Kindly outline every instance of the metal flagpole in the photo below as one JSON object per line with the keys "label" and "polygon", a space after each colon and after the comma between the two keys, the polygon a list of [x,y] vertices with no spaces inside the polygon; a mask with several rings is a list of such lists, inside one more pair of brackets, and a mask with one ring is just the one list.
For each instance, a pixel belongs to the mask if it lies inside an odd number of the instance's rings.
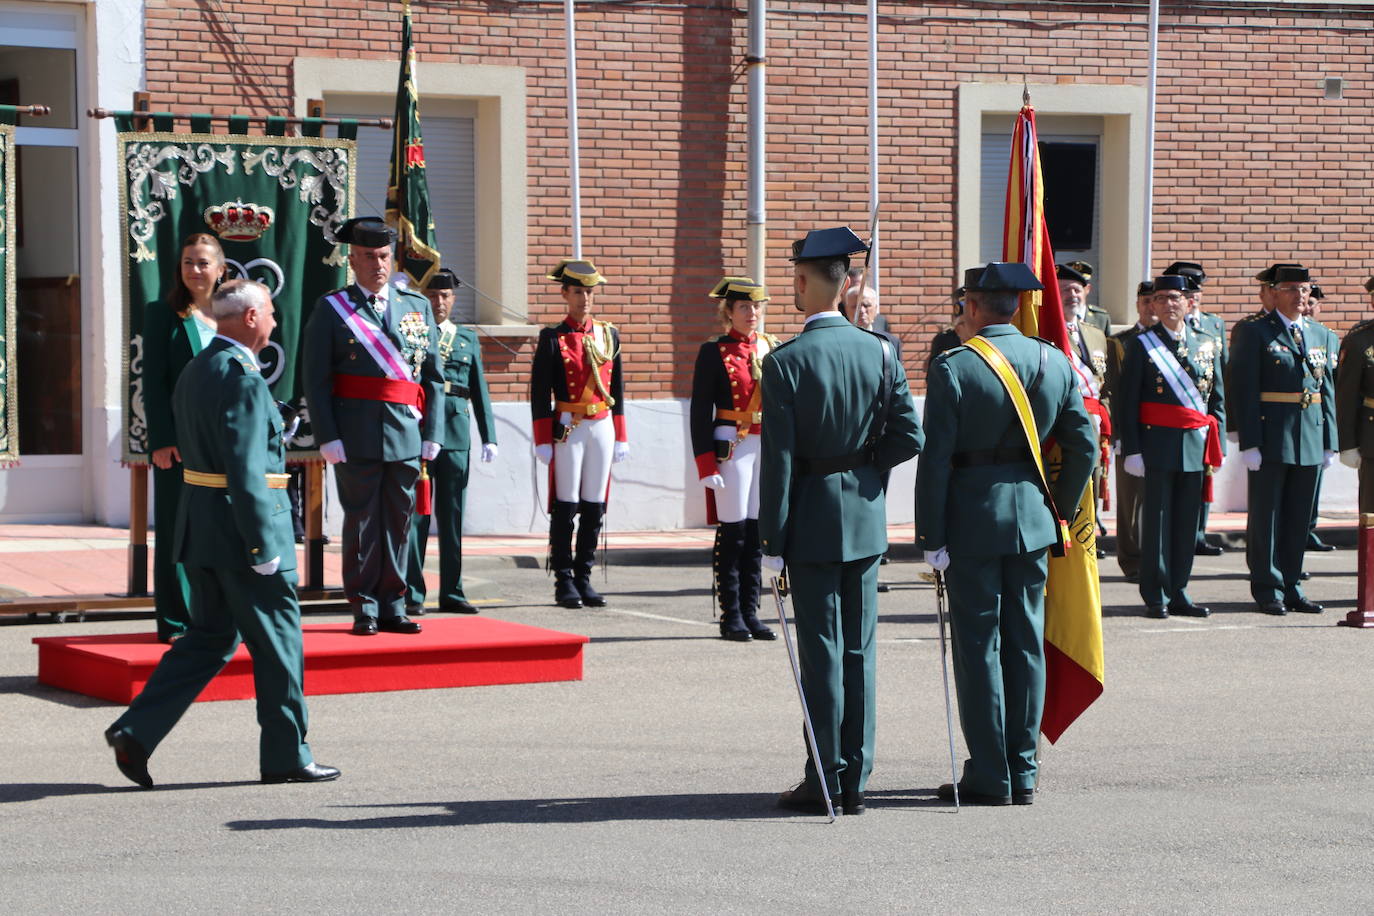
{"label": "metal flagpole", "polygon": [[765,163],[766,125],[766,28],[767,0],[750,0],[749,10],[747,66],[748,70],[748,131],[747,269],[749,276],[756,282],[766,285],[766,186]]}
{"label": "metal flagpole", "polygon": [[574,17],[574,0],[565,0],[565,25],[567,52],[567,97],[570,158],[571,212],[572,258],[582,259],[580,188],[580,154],[578,124],[576,43]]}
{"label": "metal flagpole", "polygon": [[829,822],[833,823],[836,817],[830,795],[828,781],[821,761],[812,723],[802,684],[797,654],[789,627],[785,607],[785,602],[781,594],[778,576],[772,576],[771,583],[779,616],[779,620],[802,710],[805,733],[812,762],[816,772],[824,801]]}
{"label": "metal flagpole", "polygon": [[1149,280],[1152,276],[1152,217],[1154,192],[1155,124],[1157,80],[1159,0],[1150,0],[1148,24],[1148,57],[1146,143],[1147,150],[1143,231],[1143,261],[1140,277]]}
{"label": "metal flagpole", "polygon": [[[877,0],[868,0],[869,57],[869,197],[869,212],[875,215],[878,207],[878,51],[877,35],[878,15]],[[870,236],[871,272],[866,268],[864,280],[866,285],[871,285],[875,290],[879,290],[879,257],[874,239]]]}

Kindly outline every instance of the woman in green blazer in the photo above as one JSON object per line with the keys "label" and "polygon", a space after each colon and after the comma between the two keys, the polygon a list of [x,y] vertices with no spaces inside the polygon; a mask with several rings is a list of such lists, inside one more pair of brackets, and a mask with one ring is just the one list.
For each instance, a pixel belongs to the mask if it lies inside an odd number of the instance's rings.
{"label": "woman in green blazer", "polygon": [[153,580],[158,639],[168,644],[184,633],[189,625],[187,580],[181,566],[174,559],[172,538],[182,487],[181,459],[176,440],[171,399],[177,380],[185,366],[217,332],[209,297],[225,277],[225,258],[217,238],[198,232],[187,237],[182,246],[176,279],[165,299],[147,305],[143,328],[143,393],[148,433],[148,447],[153,465],[154,525],[157,535],[154,547]]}

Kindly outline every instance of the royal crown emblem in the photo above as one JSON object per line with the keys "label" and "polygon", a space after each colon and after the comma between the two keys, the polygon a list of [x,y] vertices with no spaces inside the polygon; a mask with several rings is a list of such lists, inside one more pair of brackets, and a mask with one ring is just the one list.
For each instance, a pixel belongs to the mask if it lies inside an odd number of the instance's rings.
{"label": "royal crown emblem", "polygon": [[221,239],[232,241],[254,241],[270,228],[275,218],[275,212],[268,207],[239,200],[209,207],[204,211],[204,217],[207,224]]}

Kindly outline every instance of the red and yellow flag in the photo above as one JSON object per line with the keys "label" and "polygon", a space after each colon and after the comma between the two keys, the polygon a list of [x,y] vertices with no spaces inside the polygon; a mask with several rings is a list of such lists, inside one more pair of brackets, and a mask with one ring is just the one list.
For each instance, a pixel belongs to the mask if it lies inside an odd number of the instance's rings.
{"label": "red and yellow flag", "polygon": [[[1100,585],[1097,569],[1094,494],[1090,484],[1070,522],[1073,545],[1064,557],[1049,557],[1045,609],[1046,693],[1041,732],[1053,743],[1103,691],[1104,675]],[[1005,215],[1003,260],[1025,262],[1043,283],[1044,291],[1022,292],[1020,309],[1012,321],[1024,335],[1044,337],[1057,345],[1068,355],[1070,346],[1056,278],[1055,262],[1044,214],[1042,175],[1033,107],[1028,104],[1020,111],[1013,136]],[[1057,445],[1047,457],[1047,470],[1052,481],[1060,465]]]}

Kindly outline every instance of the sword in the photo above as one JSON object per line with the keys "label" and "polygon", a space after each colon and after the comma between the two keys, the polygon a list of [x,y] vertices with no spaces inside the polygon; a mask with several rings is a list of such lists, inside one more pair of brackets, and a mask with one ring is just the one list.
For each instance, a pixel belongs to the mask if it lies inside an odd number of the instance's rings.
{"label": "sword", "polygon": [[937,598],[937,619],[939,632],[945,705],[946,711],[953,793],[956,812],[960,808],[957,770],[952,718],[952,708],[950,695],[947,654],[945,634],[945,621],[947,613],[945,584],[942,572],[937,570],[932,574],[922,573],[922,577],[934,581]]}
{"label": "sword", "polygon": [[822,765],[812,723],[802,685],[797,655],[788,624],[784,601],[777,576],[772,576],[771,581],[772,590],[776,601],[780,624],[803,714],[804,728],[812,763],[822,786],[822,791],[829,823],[833,823],[836,817],[832,803],[824,769]]}

